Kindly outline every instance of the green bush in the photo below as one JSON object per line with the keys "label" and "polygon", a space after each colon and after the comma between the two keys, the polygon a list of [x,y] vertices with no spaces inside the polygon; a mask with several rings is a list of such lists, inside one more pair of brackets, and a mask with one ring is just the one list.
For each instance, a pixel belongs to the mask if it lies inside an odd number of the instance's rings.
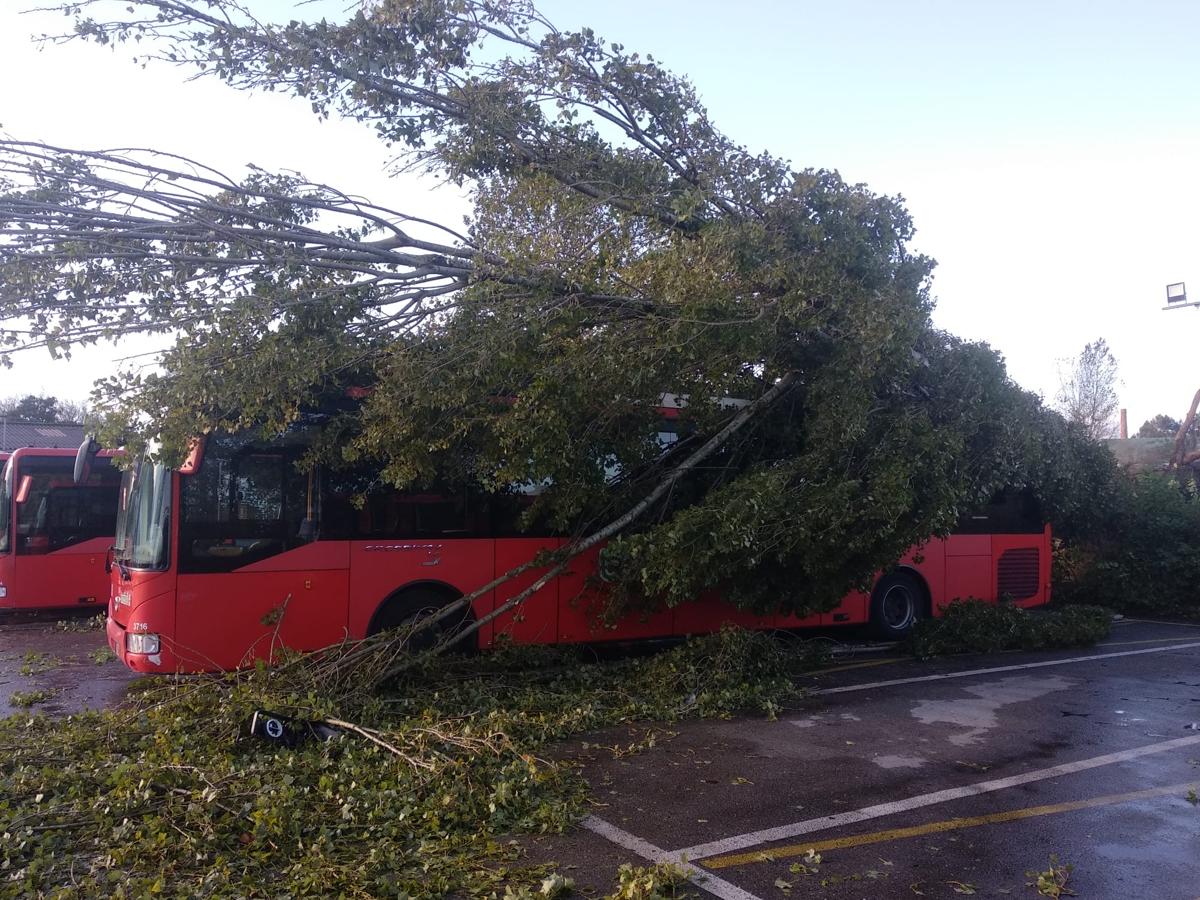
{"label": "green bush", "polygon": [[922,658],[959,653],[978,653],[1011,650],[1031,650],[1079,646],[1094,644],[1108,635],[1112,619],[1111,611],[1093,606],[1072,606],[1032,612],[1009,604],[991,604],[977,600],[955,601],[947,607],[940,618],[919,621],[909,639],[909,647],[914,654]]}
{"label": "green bush", "polygon": [[1200,497],[1187,485],[1158,474],[1128,478],[1108,509],[1104,511],[1092,533],[1063,547],[1055,556],[1056,596],[1069,601],[1100,604],[1131,614],[1145,613],[1192,616],[1200,615]]}

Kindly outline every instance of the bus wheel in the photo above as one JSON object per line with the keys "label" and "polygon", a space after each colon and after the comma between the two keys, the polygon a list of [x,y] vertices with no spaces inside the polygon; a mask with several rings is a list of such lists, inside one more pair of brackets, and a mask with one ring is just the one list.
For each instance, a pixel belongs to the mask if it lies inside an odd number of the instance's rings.
{"label": "bus wheel", "polygon": [[900,640],[906,637],[920,616],[923,604],[923,593],[920,585],[914,577],[904,572],[894,572],[881,579],[876,585],[871,598],[870,623],[877,636],[887,640]]}
{"label": "bus wheel", "polygon": [[[373,618],[369,631],[370,636],[398,628],[409,627],[431,615],[458,599],[455,594],[430,587],[419,587],[400,592],[385,600]],[[409,641],[408,650],[415,651],[429,649],[464,625],[470,618],[469,610],[460,615],[453,615],[415,633]]]}

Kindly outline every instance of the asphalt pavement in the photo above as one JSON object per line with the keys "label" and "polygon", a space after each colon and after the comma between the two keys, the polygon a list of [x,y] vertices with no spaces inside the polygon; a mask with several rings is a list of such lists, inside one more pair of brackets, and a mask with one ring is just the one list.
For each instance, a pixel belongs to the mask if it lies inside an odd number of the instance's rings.
{"label": "asphalt pavement", "polygon": [[960,657],[932,662],[888,657],[858,659],[806,679],[807,696],[775,722],[757,718],[679,723],[663,729],[651,750],[618,756],[595,745],[625,745],[645,735],[643,727],[590,737],[588,749],[574,751],[593,790],[595,808],[577,832],[528,841],[533,859],[557,860],[581,888],[611,891],[619,864],[673,861],[685,865],[698,889],[720,898],[1037,896],[1037,873],[1071,865],[1068,887],[1084,898],[1200,898],[1200,625],[1124,620],[1103,645],[1081,650]]}
{"label": "asphalt pavement", "polygon": [[[112,706],[120,702],[129,683],[138,677],[117,661],[108,648],[104,631],[93,624],[94,613],[20,614],[4,611],[0,616],[0,716],[29,712],[62,715]],[[21,704],[33,701],[29,707]]]}

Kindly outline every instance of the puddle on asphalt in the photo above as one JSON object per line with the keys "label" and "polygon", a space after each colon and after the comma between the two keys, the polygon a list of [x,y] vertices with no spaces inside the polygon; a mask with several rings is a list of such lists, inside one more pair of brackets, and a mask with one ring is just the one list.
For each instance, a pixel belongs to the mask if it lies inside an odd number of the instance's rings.
{"label": "puddle on asphalt", "polygon": [[964,689],[974,697],[955,700],[923,700],[913,708],[912,715],[922,723],[928,725],[945,723],[968,730],[949,736],[949,741],[957,746],[967,746],[978,742],[986,732],[998,726],[997,712],[1005,706],[1030,701],[1046,695],[1073,687],[1078,682],[1058,676],[1043,677],[1031,676],[1016,676]]}
{"label": "puddle on asphalt", "polygon": [[914,769],[919,768],[925,765],[927,761],[925,758],[917,756],[889,755],[872,757],[871,761],[879,767],[886,769]]}

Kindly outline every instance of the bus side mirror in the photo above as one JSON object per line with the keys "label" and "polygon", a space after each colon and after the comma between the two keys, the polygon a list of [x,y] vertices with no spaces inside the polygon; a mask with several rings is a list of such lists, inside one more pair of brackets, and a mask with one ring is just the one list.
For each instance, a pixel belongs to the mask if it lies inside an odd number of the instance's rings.
{"label": "bus side mirror", "polygon": [[78,449],[75,461],[73,476],[74,482],[78,484],[86,482],[90,474],[92,462],[102,447],[92,436],[88,434]]}
{"label": "bus side mirror", "polygon": [[28,475],[24,475],[21,479],[20,484],[15,496],[15,502],[19,505],[26,502],[31,488],[32,480],[32,476]]}
{"label": "bus side mirror", "polygon": [[203,438],[194,438],[189,442],[188,451],[188,455],[178,470],[182,474],[186,474],[190,475],[198,472],[203,461],[205,446],[205,442]]}

